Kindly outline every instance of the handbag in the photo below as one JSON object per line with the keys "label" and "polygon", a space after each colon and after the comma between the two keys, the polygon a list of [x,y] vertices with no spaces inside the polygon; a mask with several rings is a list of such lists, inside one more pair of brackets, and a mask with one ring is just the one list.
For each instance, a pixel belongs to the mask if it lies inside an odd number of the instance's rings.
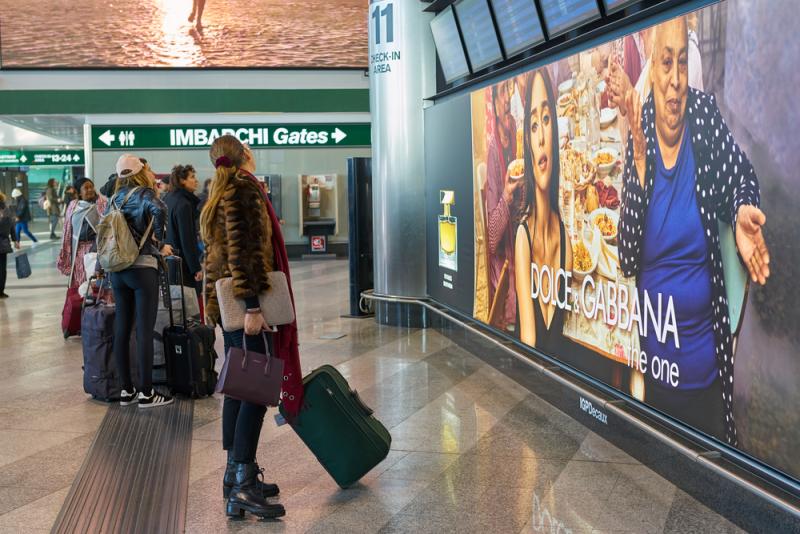
{"label": "handbag", "polygon": [[[258,295],[261,311],[267,325],[274,327],[292,323],[295,319],[295,314],[285,273],[281,271],[268,272],[269,289]],[[222,323],[227,332],[243,329],[246,311],[246,305],[243,299],[234,298],[232,277],[227,277],[217,280],[215,285]]]}
{"label": "handbag", "polygon": [[279,404],[284,371],[284,361],[270,354],[269,345],[265,333],[262,332],[267,354],[262,354],[247,350],[247,336],[243,336],[243,348],[235,347],[230,347],[217,382],[216,392],[240,400],[263,406],[275,406]]}
{"label": "handbag", "polygon": [[31,276],[32,273],[30,263],[28,258],[27,253],[22,252],[15,254],[15,258],[16,272],[18,279],[23,279]]}

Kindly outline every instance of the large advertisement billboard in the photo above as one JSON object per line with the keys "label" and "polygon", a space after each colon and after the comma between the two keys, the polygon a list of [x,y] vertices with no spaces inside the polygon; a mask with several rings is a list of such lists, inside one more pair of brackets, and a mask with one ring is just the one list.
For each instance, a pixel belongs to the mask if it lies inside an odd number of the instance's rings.
{"label": "large advertisement billboard", "polygon": [[800,252],[796,227],[800,202],[800,148],[793,133],[800,118],[791,87],[799,86],[800,45],[791,32],[800,21],[793,1],[755,2],[728,0],[622,37],[473,92],[470,96],[472,138],[474,281],[471,313],[476,319],[605,382],[648,405],[794,476],[800,478],[800,460],[795,453],[800,439],[800,421],[794,408],[800,401],[796,378],[800,372],[796,275]]}
{"label": "large advertisement billboard", "polygon": [[278,0],[260,1],[238,0],[28,0],[24,1],[0,0],[0,64],[4,69],[23,68],[328,68],[367,68],[367,17],[368,0]]}

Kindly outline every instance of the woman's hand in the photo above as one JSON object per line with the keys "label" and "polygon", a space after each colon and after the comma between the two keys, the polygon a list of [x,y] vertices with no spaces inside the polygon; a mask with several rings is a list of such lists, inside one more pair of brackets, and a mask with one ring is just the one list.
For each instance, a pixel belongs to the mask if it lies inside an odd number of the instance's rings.
{"label": "woman's hand", "polygon": [[21,243],[18,241],[15,242],[15,247],[17,250],[21,249]]}
{"label": "woman's hand", "polygon": [[626,73],[617,62],[612,62],[610,70],[608,82],[609,104],[612,108],[618,108],[622,116],[626,116],[628,111],[626,99],[628,94],[633,88],[631,83]]}
{"label": "woman's hand", "polygon": [[257,312],[248,312],[245,314],[244,329],[246,335],[258,335],[263,331],[269,329],[260,310]]}
{"label": "woman's hand", "polygon": [[172,256],[174,253],[172,246],[168,244],[164,244],[162,248],[161,247],[161,252],[162,256]]}
{"label": "woman's hand", "polygon": [[640,184],[643,189],[645,186],[647,140],[644,134],[641,122],[642,114],[642,105],[640,97],[635,89],[632,89],[627,92],[626,99],[626,105],[633,145],[634,161]]}
{"label": "woman's hand", "polygon": [[506,169],[505,179],[505,183],[503,193],[503,198],[508,206],[512,205],[514,194],[520,184],[522,180],[512,180],[510,177],[510,173]]}
{"label": "woman's hand", "polygon": [[195,274],[194,279],[197,282],[199,282],[203,280],[203,272],[201,271],[199,271]]}
{"label": "woman's hand", "polygon": [[752,281],[764,285],[770,273],[769,268],[769,253],[762,232],[762,227],[766,221],[765,214],[757,207],[750,205],[741,205],[738,210],[736,229],[736,242],[739,253],[749,271]]}

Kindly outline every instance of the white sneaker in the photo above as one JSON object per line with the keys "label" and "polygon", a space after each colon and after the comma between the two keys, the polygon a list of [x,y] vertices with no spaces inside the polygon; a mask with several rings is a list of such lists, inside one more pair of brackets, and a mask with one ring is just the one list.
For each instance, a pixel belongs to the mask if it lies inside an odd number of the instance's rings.
{"label": "white sneaker", "polygon": [[139,393],[138,398],[139,408],[143,409],[164,406],[171,404],[175,401],[173,398],[169,396],[160,394],[151,388],[149,395],[146,395],[142,392]]}
{"label": "white sneaker", "polygon": [[128,392],[123,389],[120,394],[120,406],[128,406],[139,402],[136,389],[133,387],[132,392]]}

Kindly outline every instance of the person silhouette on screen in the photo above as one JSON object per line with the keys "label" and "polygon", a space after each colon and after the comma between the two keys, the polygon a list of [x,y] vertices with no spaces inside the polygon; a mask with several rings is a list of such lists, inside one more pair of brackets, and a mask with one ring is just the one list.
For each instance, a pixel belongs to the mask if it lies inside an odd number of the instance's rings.
{"label": "person silhouette on screen", "polygon": [[188,19],[189,22],[194,22],[196,21],[195,25],[197,32],[202,32],[203,27],[202,24],[202,17],[206,1],[207,0],[193,0],[193,6],[192,11]]}

